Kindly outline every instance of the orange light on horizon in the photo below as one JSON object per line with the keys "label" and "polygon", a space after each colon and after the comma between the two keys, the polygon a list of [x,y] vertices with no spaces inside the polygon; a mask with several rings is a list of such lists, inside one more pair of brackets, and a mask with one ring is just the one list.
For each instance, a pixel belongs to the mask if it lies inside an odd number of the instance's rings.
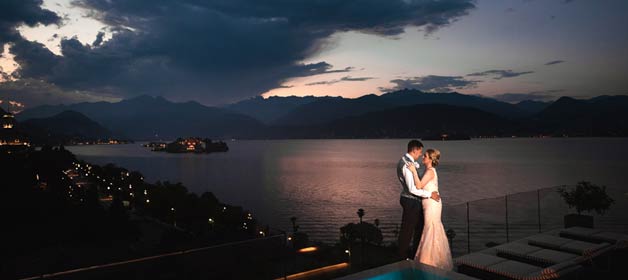
{"label": "orange light on horizon", "polygon": [[298,252],[301,253],[308,253],[313,252],[318,250],[318,248],[316,247],[304,247],[306,248],[299,249]]}

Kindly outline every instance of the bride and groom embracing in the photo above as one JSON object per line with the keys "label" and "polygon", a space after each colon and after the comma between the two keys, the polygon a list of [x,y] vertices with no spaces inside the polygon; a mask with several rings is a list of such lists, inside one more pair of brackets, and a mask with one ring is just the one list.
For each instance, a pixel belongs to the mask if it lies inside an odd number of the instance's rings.
{"label": "bride and groom embracing", "polygon": [[[407,153],[402,157],[397,166],[397,174],[402,186],[400,201],[403,210],[401,227],[398,240],[400,257],[404,259],[414,256],[415,261],[450,271],[453,267],[449,244],[441,219],[442,205],[438,191],[438,177],[435,167],[439,165],[440,151],[433,149],[427,149],[423,154],[423,144],[417,140],[411,140],[407,146]],[[422,178],[419,177],[417,170],[419,166],[419,158],[425,167],[425,171]],[[414,238],[415,243],[420,242],[412,246],[410,241]]]}

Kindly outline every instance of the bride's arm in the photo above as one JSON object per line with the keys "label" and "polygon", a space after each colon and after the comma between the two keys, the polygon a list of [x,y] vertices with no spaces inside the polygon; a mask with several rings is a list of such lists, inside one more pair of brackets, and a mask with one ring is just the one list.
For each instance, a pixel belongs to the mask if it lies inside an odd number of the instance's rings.
{"label": "bride's arm", "polygon": [[418,175],[418,171],[417,171],[415,166],[413,163],[409,163],[408,162],[407,167],[411,172],[413,176],[413,179],[415,183],[415,187],[418,189],[422,189],[423,187],[421,183],[421,180]]}
{"label": "bride's arm", "polygon": [[[413,175],[409,168],[405,168],[404,167],[403,172],[407,186],[408,185],[410,193],[411,193],[417,196],[425,198],[430,198],[436,201],[440,201],[440,197],[438,193],[439,192],[430,192],[426,190],[422,189],[423,186],[420,188],[416,188],[414,180]],[[424,177],[424,181],[429,182],[425,180],[431,178],[427,173]],[[429,177],[425,178],[427,175]],[[420,181],[419,184],[421,184]]]}
{"label": "bride's arm", "polygon": [[415,185],[417,189],[423,189],[427,183],[428,182],[433,178],[434,178],[434,174],[433,170],[430,169],[426,170],[426,171],[422,179],[418,177],[418,172],[413,164],[409,163],[410,164],[407,164],[408,168],[412,173],[414,179]]}

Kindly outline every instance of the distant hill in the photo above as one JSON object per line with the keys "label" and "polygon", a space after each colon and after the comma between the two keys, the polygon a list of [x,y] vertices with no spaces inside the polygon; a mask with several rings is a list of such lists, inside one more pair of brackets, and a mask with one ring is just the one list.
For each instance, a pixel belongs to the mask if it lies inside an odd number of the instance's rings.
{"label": "distant hill", "polygon": [[518,118],[525,117],[527,114],[512,104],[500,101],[490,98],[473,95],[461,94],[456,92],[440,93],[427,93],[412,89],[406,89],[380,95],[384,100],[398,106],[406,106],[416,104],[441,104],[473,108],[494,114],[500,116],[510,118]]}
{"label": "distant hill", "polygon": [[473,108],[501,116],[507,118],[522,118],[530,114],[525,111],[512,104],[507,103],[488,98],[451,92],[452,93],[427,93],[416,90],[401,90],[388,93],[378,96],[373,94],[354,99],[340,98],[321,98],[315,101],[300,106],[287,113],[273,122],[274,125],[287,126],[310,125],[327,123],[333,120],[396,107],[423,104],[439,104]]}
{"label": "distant hill", "polygon": [[68,110],[79,112],[96,121],[109,129],[114,133],[124,135],[135,140],[174,139],[178,137],[193,136],[214,138],[249,137],[259,132],[264,126],[258,121],[250,117],[221,108],[208,107],[192,101],[183,103],[177,103],[171,102],[161,97],[153,97],[145,95],[115,103],[102,102],[90,103],[81,103],[70,105],[42,106],[26,110],[16,116],[21,120],[46,117]]}
{"label": "distant hill", "polygon": [[331,123],[330,127],[334,135],[342,138],[353,137],[381,138],[392,137],[396,138],[423,137],[444,133],[468,135],[472,137],[485,136],[509,136],[514,127],[514,123],[499,116],[476,109],[447,105],[425,105],[421,104],[368,113],[360,116],[347,118]]}
{"label": "distant hill", "polygon": [[[417,137],[440,133],[465,134],[473,137],[550,135],[557,136],[628,136],[628,96],[602,96],[586,100],[564,97],[552,103],[529,101],[513,104],[506,103],[487,98],[456,93],[425,93],[415,90],[404,90],[380,95],[368,95],[353,99],[337,97],[282,97],[265,99],[257,98],[234,104],[225,108],[208,107],[195,102],[174,103],[160,97],[142,96],[115,103],[102,102],[52,106],[42,106],[26,110],[16,116],[21,121],[32,119],[45,119],[66,111],[77,112],[105,127],[114,135],[121,135],[130,140],[166,140],[189,136],[207,137],[212,139],[241,138],[364,138]],[[53,127],[55,122],[32,121],[41,128],[62,129]],[[80,117],[74,114],[73,120],[66,123],[79,123]],[[256,114],[269,123],[264,123],[250,116]]]}
{"label": "distant hill", "polygon": [[540,101],[526,100],[515,104],[516,107],[522,111],[530,115],[533,115],[538,113],[542,111],[550,105],[553,103],[551,102],[544,102]]}
{"label": "distant hill", "polygon": [[17,127],[22,131],[35,143],[51,143],[49,142],[63,143],[69,140],[104,140],[113,137],[113,134],[107,129],[80,113],[73,111],[65,111],[51,117],[30,119],[19,123]]}
{"label": "distant hill", "polygon": [[568,97],[562,97],[537,114],[530,122],[537,130],[546,134],[558,136],[562,135],[575,136],[628,136],[628,96],[600,96],[587,100],[580,100]]}
{"label": "distant hill", "polygon": [[286,126],[313,125],[327,123],[334,120],[350,116],[356,116],[366,113],[394,107],[394,105],[386,102],[380,97],[375,95],[367,95],[354,99],[350,99],[338,97],[324,97],[310,103],[298,107],[282,116],[272,123],[273,125]]}
{"label": "distant hill", "polygon": [[244,115],[252,117],[266,124],[270,124],[282,116],[298,107],[321,99],[320,97],[308,96],[301,97],[299,96],[292,96],[284,97],[274,96],[266,98],[259,96],[254,98],[249,99],[225,106],[225,108]]}
{"label": "distant hill", "polygon": [[418,138],[443,134],[444,133],[466,135],[473,137],[484,136],[511,136],[516,129],[518,123],[493,114],[476,109],[440,104],[420,104],[366,113],[358,116],[347,117],[319,125],[295,127],[285,127],[278,133],[288,138]]}

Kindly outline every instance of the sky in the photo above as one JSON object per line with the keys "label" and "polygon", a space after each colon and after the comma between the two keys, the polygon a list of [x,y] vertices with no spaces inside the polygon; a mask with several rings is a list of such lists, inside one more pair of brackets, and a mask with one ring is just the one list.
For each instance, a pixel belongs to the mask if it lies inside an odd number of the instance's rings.
{"label": "sky", "polygon": [[585,98],[601,95],[628,95],[628,1],[622,0],[351,0],[176,0],[2,0],[0,8],[0,100],[10,99],[29,107],[47,104],[105,101],[115,101],[140,95],[159,95],[174,101],[194,100],[207,105],[223,105],[258,96],[342,96],[351,98],[409,88],[435,93],[452,91],[489,97],[508,102],[527,100],[551,101],[561,96]]}

